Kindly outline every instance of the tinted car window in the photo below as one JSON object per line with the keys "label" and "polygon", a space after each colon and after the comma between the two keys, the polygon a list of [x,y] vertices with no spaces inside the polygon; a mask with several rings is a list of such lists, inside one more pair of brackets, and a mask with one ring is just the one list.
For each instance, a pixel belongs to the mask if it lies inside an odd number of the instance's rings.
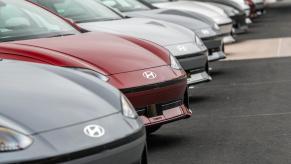
{"label": "tinted car window", "polygon": [[[48,12],[29,3],[25,3],[15,0],[0,0],[0,41],[10,41],[26,39],[30,39],[44,37],[49,37],[61,35],[76,34],[80,33],[76,29],[60,18]],[[9,4],[5,3],[9,1]]]}
{"label": "tinted car window", "polygon": [[93,0],[34,0],[34,2],[36,2],[44,6],[61,15],[72,20],[77,23],[91,22],[96,21],[100,21],[116,19],[120,19],[122,18],[118,14]]}

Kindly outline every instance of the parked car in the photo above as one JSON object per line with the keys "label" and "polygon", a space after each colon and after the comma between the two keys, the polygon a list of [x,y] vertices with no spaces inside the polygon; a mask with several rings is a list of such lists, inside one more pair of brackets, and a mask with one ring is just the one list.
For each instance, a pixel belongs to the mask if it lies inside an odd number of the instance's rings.
{"label": "parked car", "polygon": [[[190,117],[192,112],[188,109],[187,80],[187,75],[178,62],[167,50],[151,42],[127,36],[118,36],[106,33],[82,33],[77,27],[51,12],[24,0],[1,0],[0,9],[1,36],[0,37],[0,58],[18,60],[41,63],[65,67],[84,72],[109,83],[119,89],[124,93],[134,106],[143,122],[149,130],[158,128],[163,124]],[[86,116],[86,109],[84,113]]]}
{"label": "parked car", "polygon": [[[105,164],[121,162],[125,164],[140,163],[147,164],[147,153],[144,127],[127,98],[116,89],[102,81],[81,72],[63,68],[57,68],[52,66],[5,60],[0,60],[0,67],[1,80],[0,91],[0,120],[1,124],[0,131],[0,163],[59,163],[63,162],[70,163],[100,163]],[[1,0],[2,6],[6,0]]]}
{"label": "parked car", "polygon": [[252,0],[255,5],[256,11],[258,12],[262,12],[263,13],[265,9],[265,7],[264,0]]}
{"label": "parked car", "polygon": [[145,1],[150,3],[156,7],[160,8],[171,9],[182,10],[197,13],[203,14],[211,18],[220,28],[223,34],[225,35],[224,40],[225,43],[230,43],[235,41],[231,34],[232,30],[232,21],[224,12],[224,11],[217,7],[213,6],[211,8],[207,7],[196,1],[182,1],[162,0],[145,0]]}
{"label": "parked car", "polygon": [[187,28],[171,23],[145,18],[127,18],[116,11],[107,7],[100,3],[93,0],[56,0],[52,1],[42,0],[32,0],[35,2],[50,9],[52,11],[77,23],[82,28],[91,31],[100,31],[131,36],[150,41],[162,46],[167,49],[178,59],[184,70],[186,70],[189,75],[188,82],[189,85],[210,81],[212,79],[208,74],[208,62],[207,58],[208,54],[207,49],[204,44],[197,35]]}
{"label": "parked car", "polygon": [[232,19],[233,23],[233,33],[237,34],[244,33],[248,31],[248,26],[246,22],[246,18],[247,18],[245,14],[242,10],[232,7],[234,6],[229,6],[225,4],[221,3],[211,2],[207,2],[210,3],[218,7],[219,7],[224,10],[227,15]]}
{"label": "parked car", "polygon": [[251,19],[249,18],[250,14],[250,9],[248,5],[246,3],[239,0],[240,1],[234,0],[195,0],[195,1],[212,2],[222,4],[233,7],[234,8],[240,11],[244,12],[244,13],[246,16],[245,22],[248,24],[252,23]]}
{"label": "parked car", "polygon": [[207,21],[203,22],[190,14],[186,12],[178,10],[158,9],[149,4],[145,2],[141,2],[137,0],[98,0],[108,6],[118,10],[127,16],[133,17],[144,18],[148,18],[160,20],[169,22],[181,25],[191,30],[197,34],[202,40],[208,49],[208,61],[214,61],[222,59],[226,57],[223,51],[223,46],[221,34],[219,27],[215,23],[211,22],[209,25]]}
{"label": "parked car", "polygon": [[244,10],[247,16],[250,17],[252,13],[251,10],[250,6],[248,5],[247,1],[243,0],[230,0],[234,2],[235,2],[239,5],[242,10]]}
{"label": "parked car", "polygon": [[249,6],[250,10],[250,16],[248,17],[253,18],[257,17],[257,13],[255,5],[253,1],[254,0],[244,0],[247,5]]}

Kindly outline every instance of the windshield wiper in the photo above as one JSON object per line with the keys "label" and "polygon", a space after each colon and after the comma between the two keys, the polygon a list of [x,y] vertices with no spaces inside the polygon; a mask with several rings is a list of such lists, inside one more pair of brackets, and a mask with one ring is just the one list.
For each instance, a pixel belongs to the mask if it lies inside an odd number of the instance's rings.
{"label": "windshield wiper", "polygon": [[62,37],[66,36],[75,35],[74,33],[65,33],[63,34],[59,34],[50,36],[47,38],[58,37]]}
{"label": "windshield wiper", "polygon": [[87,19],[76,21],[74,22],[77,23],[82,23],[93,22],[106,21],[119,20],[123,18],[97,18],[95,19]]}

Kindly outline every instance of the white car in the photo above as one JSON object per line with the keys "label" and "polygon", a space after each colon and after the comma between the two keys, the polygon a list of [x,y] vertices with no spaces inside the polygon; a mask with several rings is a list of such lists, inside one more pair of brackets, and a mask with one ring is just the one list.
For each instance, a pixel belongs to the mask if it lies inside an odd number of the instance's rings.
{"label": "white car", "polygon": [[255,5],[257,13],[258,12],[263,12],[264,10],[264,6],[265,8],[264,4],[264,0],[253,0],[253,1]]}
{"label": "white car", "polygon": [[[249,5],[247,4],[245,0],[230,0],[234,2],[235,2],[240,5],[241,9],[244,10],[247,16],[250,16],[251,13]],[[249,19],[245,20],[248,22],[246,23],[251,23],[251,20]]]}
{"label": "white car", "polygon": [[202,2],[192,1],[181,1],[161,0],[146,0],[146,1],[159,8],[174,9],[181,10],[198,13],[207,16],[213,20],[220,28],[222,32],[225,36],[224,41],[224,43],[230,43],[235,41],[231,34],[232,28],[232,21],[222,9],[213,5]]}

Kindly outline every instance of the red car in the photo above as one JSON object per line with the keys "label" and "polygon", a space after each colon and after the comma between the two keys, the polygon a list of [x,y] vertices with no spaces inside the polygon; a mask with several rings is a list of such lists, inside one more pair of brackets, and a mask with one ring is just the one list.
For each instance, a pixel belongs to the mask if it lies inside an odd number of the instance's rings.
{"label": "red car", "polygon": [[[95,76],[107,82],[120,89],[129,99],[137,110],[140,117],[149,130],[149,132],[156,130],[163,124],[177,120],[190,117],[192,112],[188,109],[187,82],[187,76],[175,58],[170,55],[168,51],[153,43],[126,36],[119,36],[103,33],[91,33],[83,32],[72,24],[44,9],[24,0],[0,0],[0,28],[1,32],[0,39],[0,58],[28,61],[32,62],[43,63],[75,69]],[[67,84],[59,84],[65,87]],[[62,103],[72,103],[70,102],[59,102]]]}
{"label": "red car", "polygon": [[246,4],[248,4],[250,8],[250,13],[249,17],[252,18],[256,17],[256,8],[254,3],[253,0],[245,0]]}

